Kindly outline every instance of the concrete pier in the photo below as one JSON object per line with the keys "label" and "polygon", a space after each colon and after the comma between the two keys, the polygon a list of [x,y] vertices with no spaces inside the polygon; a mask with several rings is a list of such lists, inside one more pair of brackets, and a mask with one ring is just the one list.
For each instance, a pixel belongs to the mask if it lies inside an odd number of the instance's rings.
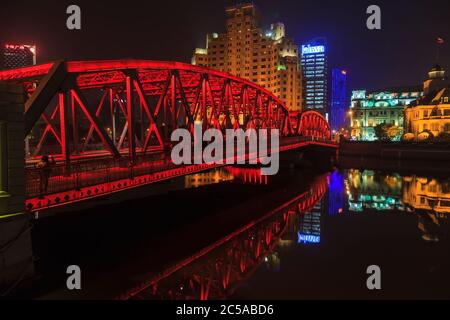
{"label": "concrete pier", "polygon": [[24,280],[32,276],[34,272],[32,247],[31,242],[31,215],[26,213],[24,209],[25,195],[25,169],[24,114],[24,95],[22,87],[0,83],[0,297],[7,294],[14,289],[20,286]]}

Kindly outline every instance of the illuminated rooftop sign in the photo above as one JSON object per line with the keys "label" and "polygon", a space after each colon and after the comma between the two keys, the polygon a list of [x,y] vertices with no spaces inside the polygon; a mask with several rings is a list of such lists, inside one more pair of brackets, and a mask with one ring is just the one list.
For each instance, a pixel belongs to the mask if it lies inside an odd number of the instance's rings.
{"label": "illuminated rooftop sign", "polygon": [[303,45],[302,48],[302,54],[311,54],[324,53],[325,51],[325,46],[322,45],[318,46]]}
{"label": "illuminated rooftop sign", "polygon": [[36,51],[36,46],[30,45],[18,45],[6,44],[5,47],[5,49],[18,50],[23,50],[27,49],[31,51],[34,55]]}
{"label": "illuminated rooftop sign", "polygon": [[299,232],[298,235],[298,243],[315,244],[319,244],[321,241],[320,236],[318,236],[307,234],[303,234]]}

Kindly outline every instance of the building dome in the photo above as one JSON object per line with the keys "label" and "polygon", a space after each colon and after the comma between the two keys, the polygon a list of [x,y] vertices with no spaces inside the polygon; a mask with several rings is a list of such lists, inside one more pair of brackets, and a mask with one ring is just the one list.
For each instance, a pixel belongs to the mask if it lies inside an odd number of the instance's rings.
{"label": "building dome", "polygon": [[435,65],[431,68],[429,72],[431,72],[444,71],[444,69],[438,64]]}
{"label": "building dome", "polygon": [[445,70],[439,65],[437,64],[433,66],[428,73],[430,79],[444,78],[445,76]]}

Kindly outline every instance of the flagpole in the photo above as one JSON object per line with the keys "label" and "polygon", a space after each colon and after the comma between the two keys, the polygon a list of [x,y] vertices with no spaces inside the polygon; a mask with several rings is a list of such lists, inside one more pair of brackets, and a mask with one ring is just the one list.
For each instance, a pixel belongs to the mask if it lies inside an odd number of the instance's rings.
{"label": "flagpole", "polygon": [[436,63],[439,64],[440,52],[439,53],[440,45],[439,43],[436,43]]}
{"label": "flagpole", "polygon": [[439,65],[440,53],[440,46],[444,44],[445,40],[443,38],[439,37],[438,36],[436,43],[437,48],[436,49],[436,56],[437,62]]}

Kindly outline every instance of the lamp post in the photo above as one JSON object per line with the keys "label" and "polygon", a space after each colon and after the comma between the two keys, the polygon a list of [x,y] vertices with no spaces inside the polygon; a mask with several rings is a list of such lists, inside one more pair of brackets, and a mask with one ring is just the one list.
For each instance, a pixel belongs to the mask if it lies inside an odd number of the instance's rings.
{"label": "lamp post", "polygon": [[350,132],[350,136],[353,137],[352,131],[353,127],[353,111],[351,110],[350,109],[347,113],[347,114],[349,118],[349,124]]}

